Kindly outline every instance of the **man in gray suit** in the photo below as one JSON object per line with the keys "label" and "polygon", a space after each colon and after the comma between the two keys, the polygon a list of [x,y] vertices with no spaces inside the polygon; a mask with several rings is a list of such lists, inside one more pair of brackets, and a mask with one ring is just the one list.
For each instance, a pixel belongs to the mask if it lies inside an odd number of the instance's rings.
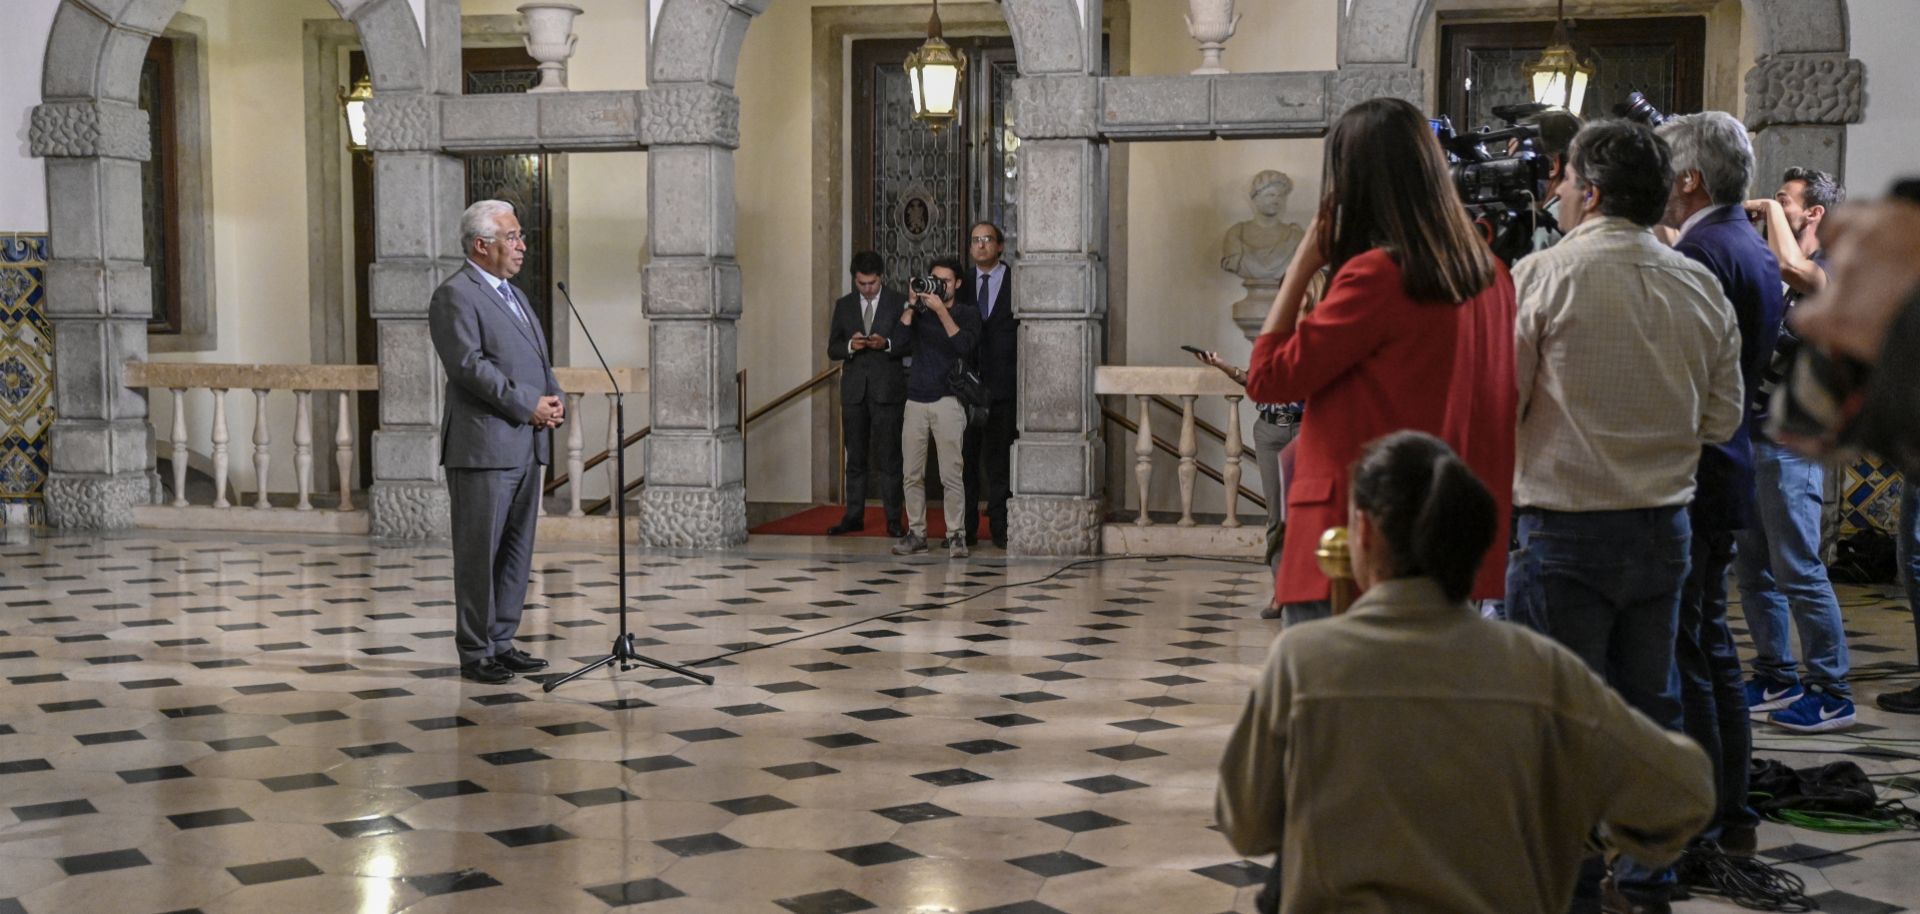
{"label": "man in gray suit", "polygon": [[528,584],[540,492],[540,466],[550,463],[550,433],[564,418],[562,391],[548,363],[546,341],[527,299],[507,281],[520,271],[526,248],[512,205],[495,199],[472,204],[461,219],[462,244],[468,263],[434,292],[429,313],[431,336],[447,376],[441,459],[446,469],[453,529],[457,653],[463,678],[494,685],[549,665],[514,646]]}

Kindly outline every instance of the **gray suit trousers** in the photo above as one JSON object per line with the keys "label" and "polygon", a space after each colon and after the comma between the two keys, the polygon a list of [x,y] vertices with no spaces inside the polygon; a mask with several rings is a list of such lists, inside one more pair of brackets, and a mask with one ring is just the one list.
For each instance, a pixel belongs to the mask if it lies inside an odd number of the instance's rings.
{"label": "gray suit trousers", "polygon": [[471,663],[512,649],[524,607],[537,521],[536,506],[539,495],[539,465],[530,451],[526,461],[519,469],[446,469],[450,499],[455,571],[456,647],[461,663]]}

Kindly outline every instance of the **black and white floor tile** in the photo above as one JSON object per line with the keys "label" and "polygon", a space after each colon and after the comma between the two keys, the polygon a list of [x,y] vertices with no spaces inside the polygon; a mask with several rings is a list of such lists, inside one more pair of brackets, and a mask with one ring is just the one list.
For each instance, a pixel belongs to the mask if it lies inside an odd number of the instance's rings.
{"label": "black and white floor tile", "polygon": [[[885,556],[883,541],[758,540],[738,552],[634,557],[630,623],[643,652],[715,674],[713,687],[649,667],[601,671],[547,694],[527,680],[488,688],[459,679],[451,646],[451,558],[444,546],[392,547],[355,540],[143,534],[44,538],[0,553],[0,914],[12,912],[608,912],[993,912],[997,914],[1249,911],[1266,868],[1236,856],[1210,826],[1217,757],[1275,629],[1254,616],[1268,585],[1262,568],[1221,562],[1112,560],[1064,568],[1056,562]],[[540,552],[521,645],[566,672],[605,653],[620,625],[611,552]],[[1920,909],[1911,850],[1897,845],[1791,863],[1829,912]],[[1793,742],[1757,730],[1761,746],[1830,749],[1878,773],[1920,767],[1920,719],[1878,714],[1869,699],[1893,681],[1860,684],[1864,737]],[[1857,662],[1907,659],[1912,630],[1892,591],[1847,591]],[[1866,842],[1768,824],[1760,845],[1775,859],[1797,859]],[[1680,911],[1736,910],[1716,901],[1691,901]]]}

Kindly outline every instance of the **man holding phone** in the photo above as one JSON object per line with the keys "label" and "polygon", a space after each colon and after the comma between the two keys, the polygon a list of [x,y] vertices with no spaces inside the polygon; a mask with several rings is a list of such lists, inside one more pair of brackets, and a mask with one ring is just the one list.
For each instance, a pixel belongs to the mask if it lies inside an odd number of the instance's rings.
{"label": "man holding phone", "polygon": [[[836,536],[864,529],[866,497],[875,490],[883,506],[889,535],[897,539],[907,534],[902,515],[900,438],[907,384],[902,351],[896,351],[887,338],[899,321],[907,300],[901,293],[883,286],[884,261],[878,253],[864,250],[853,257],[849,267],[855,290],[836,301],[832,314],[828,347],[829,359],[844,363],[841,381],[845,514],[827,533]],[[869,472],[870,452],[877,466]]]}

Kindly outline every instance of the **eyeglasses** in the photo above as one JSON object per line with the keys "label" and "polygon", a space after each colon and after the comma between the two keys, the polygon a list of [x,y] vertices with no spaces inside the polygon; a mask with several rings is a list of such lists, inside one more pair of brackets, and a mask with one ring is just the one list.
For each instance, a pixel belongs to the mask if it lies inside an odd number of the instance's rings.
{"label": "eyeglasses", "polygon": [[977,235],[970,238],[973,245],[982,245],[990,243],[997,243],[998,239],[994,236],[988,235]]}
{"label": "eyeglasses", "polygon": [[522,232],[514,231],[499,237],[481,236],[491,242],[504,242],[508,244],[519,243],[524,243],[525,237]]}

